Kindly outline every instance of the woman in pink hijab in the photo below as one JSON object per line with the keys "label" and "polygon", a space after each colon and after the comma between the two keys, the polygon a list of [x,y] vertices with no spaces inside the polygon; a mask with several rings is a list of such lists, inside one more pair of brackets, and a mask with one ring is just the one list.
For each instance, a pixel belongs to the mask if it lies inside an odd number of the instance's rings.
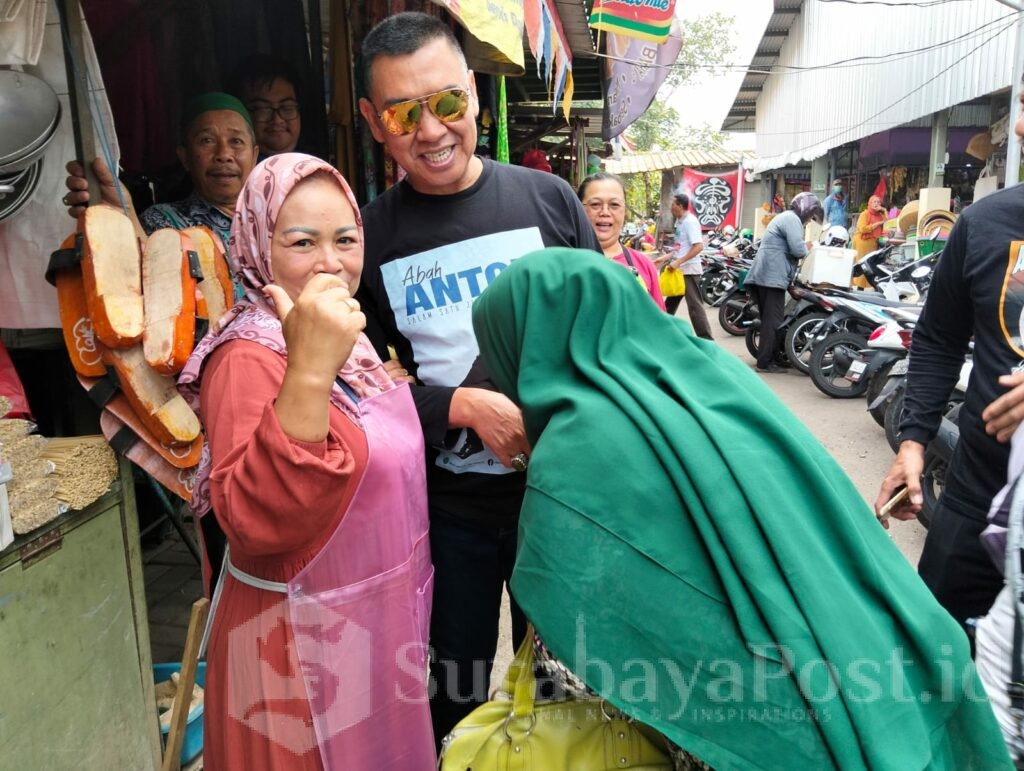
{"label": "woman in pink hijab", "polygon": [[[867,254],[878,249],[878,238],[882,235],[886,216],[885,209],[880,196],[871,196],[867,208],[860,213],[856,224],[853,242],[853,246],[856,251],[856,262],[860,262]],[[854,285],[867,289],[872,287],[865,277],[858,277],[853,279]]]}
{"label": "woman in pink hijab", "polygon": [[207,769],[431,769],[435,764],[425,678],[432,575],[428,545],[422,435],[407,383],[393,380],[362,332],[366,321],[354,296],[362,270],[363,238],[359,209],[345,180],[328,163],[292,152],[271,157],[253,169],[239,197],[232,224],[230,249],[247,294],[197,347],[179,380],[179,388],[203,419],[207,442],[191,505],[198,516],[215,517],[229,544],[213,603],[206,686],[204,763]]}

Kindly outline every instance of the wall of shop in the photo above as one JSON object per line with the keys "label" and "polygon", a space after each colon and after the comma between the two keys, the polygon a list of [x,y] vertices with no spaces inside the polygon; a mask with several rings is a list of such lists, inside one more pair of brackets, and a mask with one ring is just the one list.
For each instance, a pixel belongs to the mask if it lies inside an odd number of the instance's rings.
{"label": "wall of shop", "polygon": [[[864,4],[805,2],[783,45],[773,74],[765,83],[756,108],[757,146],[756,170],[778,168],[821,156],[834,147],[883,131],[1008,87],[1012,78],[1013,12],[995,0],[974,0],[969,3],[945,3],[924,8],[913,5],[886,7]],[[821,67],[856,57],[888,57],[869,63]],[[894,52],[913,51],[922,51],[894,57]]]}

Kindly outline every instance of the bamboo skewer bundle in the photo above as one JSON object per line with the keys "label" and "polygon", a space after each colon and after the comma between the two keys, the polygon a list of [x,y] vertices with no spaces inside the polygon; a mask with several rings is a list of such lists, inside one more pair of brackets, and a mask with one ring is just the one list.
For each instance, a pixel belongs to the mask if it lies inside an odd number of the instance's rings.
{"label": "bamboo skewer bundle", "polygon": [[16,477],[7,487],[9,504],[13,512],[23,511],[45,500],[54,498],[60,481],[54,477],[46,477],[36,478],[28,477],[20,479]]}
{"label": "bamboo skewer bundle", "polygon": [[9,419],[0,419],[0,445],[6,445],[15,440],[28,435],[34,428],[34,424],[26,420],[11,418]]}
{"label": "bamboo skewer bundle", "polygon": [[47,439],[39,435],[31,434],[14,439],[0,446],[0,453],[11,466],[15,478],[25,475],[25,470],[31,463],[37,459],[46,446]]}
{"label": "bamboo skewer bundle", "polygon": [[62,506],[58,500],[51,498],[44,498],[16,511],[12,506],[11,512],[12,526],[15,533],[21,535],[31,532],[54,519],[62,513]]}
{"label": "bamboo skewer bundle", "polygon": [[57,482],[53,497],[73,509],[80,509],[92,503],[106,492],[117,475],[117,463],[113,452],[102,435],[50,439],[40,458],[50,462],[55,466],[53,477]]}

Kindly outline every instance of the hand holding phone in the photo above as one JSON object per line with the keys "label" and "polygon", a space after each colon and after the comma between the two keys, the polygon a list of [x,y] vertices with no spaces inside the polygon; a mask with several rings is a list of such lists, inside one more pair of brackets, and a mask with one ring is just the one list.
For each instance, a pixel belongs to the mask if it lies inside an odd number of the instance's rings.
{"label": "hand holding phone", "polygon": [[879,511],[877,518],[880,522],[885,523],[889,518],[893,509],[906,499],[909,494],[909,489],[904,485],[885,503]]}

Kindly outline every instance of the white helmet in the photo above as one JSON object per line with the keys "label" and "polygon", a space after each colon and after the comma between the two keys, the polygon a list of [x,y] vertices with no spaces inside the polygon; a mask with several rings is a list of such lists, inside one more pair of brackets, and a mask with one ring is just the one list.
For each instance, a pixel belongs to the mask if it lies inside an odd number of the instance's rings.
{"label": "white helmet", "polygon": [[731,237],[735,235],[735,228],[731,225],[726,225],[722,231],[723,235]]}
{"label": "white helmet", "polygon": [[820,244],[831,247],[846,247],[850,239],[847,229],[839,225],[833,225],[823,232],[820,238]]}

